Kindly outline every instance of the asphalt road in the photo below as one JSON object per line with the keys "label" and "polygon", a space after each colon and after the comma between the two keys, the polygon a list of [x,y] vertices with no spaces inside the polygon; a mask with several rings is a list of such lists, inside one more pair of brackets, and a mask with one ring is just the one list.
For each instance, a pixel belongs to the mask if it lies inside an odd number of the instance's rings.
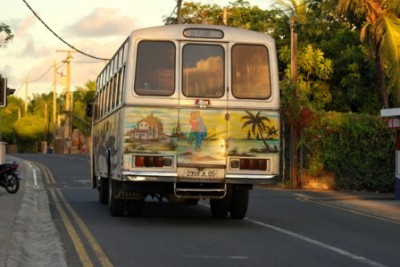
{"label": "asphalt road", "polygon": [[[33,165],[38,166],[48,196],[52,219],[57,229],[68,266],[317,266],[399,266],[400,259],[400,216],[384,216],[378,213],[355,210],[345,205],[337,205],[340,201],[348,203],[343,195],[333,192],[324,192],[260,189],[252,190],[247,217],[243,220],[218,220],[211,217],[207,200],[195,206],[174,205],[149,199],[142,218],[112,217],[108,214],[107,206],[99,204],[97,191],[90,189],[88,157],[79,155],[60,155],[22,154],[16,156],[29,160]],[[381,209],[378,201],[368,202],[377,210]],[[400,206],[397,201],[393,210],[400,212]],[[350,195],[356,200],[359,196]]]}

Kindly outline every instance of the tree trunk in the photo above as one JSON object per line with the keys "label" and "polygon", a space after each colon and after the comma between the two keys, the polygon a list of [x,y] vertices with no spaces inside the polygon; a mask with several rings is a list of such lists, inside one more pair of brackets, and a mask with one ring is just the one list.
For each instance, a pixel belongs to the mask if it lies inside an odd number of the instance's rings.
{"label": "tree trunk", "polygon": [[298,139],[299,128],[296,122],[295,122],[291,124],[290,137],[290,174],[291,184],[293,188],[295,188],[299,187],[300,183],[298,179],[298,153],[297,149]]}

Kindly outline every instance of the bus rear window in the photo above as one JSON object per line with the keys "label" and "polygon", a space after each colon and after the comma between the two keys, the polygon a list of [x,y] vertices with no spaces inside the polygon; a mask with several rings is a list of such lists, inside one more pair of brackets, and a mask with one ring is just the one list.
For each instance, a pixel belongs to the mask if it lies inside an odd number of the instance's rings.
{"label": "bus rear window", "polygon": [[268,50],[265,46],[259,45],[238,44],[232,47],[232,93],[236,98],[247,99],[267,99],[271,94],[270,74]]}
{"label": "bus rear window", "polygon": [[182,91],[185,96],[190,97],[204,97],[215,98],[223,96],[224,92],[224,50],[222,46],[217,45],[195,44],[186,44],[183,49],[183,62]]}
{"label": "bus rear window", "polygon": [[162,41],[143,41],[139,43],[137,50],[137,58],[135,80],[135,84],[134,88],[136,93],[139,95],[153,95],[157,96],[162,95],[166,96],[174,94],[175,86],[175,47],[172,42]]}

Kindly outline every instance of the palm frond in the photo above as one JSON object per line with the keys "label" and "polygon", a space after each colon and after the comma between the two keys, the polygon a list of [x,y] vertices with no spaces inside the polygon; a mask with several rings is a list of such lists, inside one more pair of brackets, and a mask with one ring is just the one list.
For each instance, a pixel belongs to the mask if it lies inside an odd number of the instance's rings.
{"label": "palm frond", "polygon": [[383,66],[387,66],[387,70],[389,81],[387,87],[387,91],[393,96],[397,103],[400,103],[400,19],[393,16],[381,16],[381,22],[377,28],[377,40],[380,40],[380,56],[382,61],[381,64]]}
{"label": "palm frond", "polygon": [[400,1],[396,0],[386,0],[385,3],[386,8],[391,12],[394,13],[398,18],[400,15]]}

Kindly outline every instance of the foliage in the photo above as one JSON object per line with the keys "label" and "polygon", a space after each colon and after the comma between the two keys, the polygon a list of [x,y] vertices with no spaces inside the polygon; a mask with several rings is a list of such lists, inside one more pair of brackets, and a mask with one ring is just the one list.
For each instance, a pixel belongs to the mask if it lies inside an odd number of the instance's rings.
{"label": "foliage", "polygon": [[394,186],[394,161],[395,133],[393,130],[387,128],[386,122],[379,117],[365,114],[326,112],[322,112],[316,117],[311,126],[304,131],[303,145],[309,150],[308,167],[310,171],[316,174],[324,169],[334,172],[336,177],[336,187],[339,189],[350,190],[362,190],[388,192],[393,190]]}
{"label": "foliage", "polygon": [[93,81],[88,81],[84,86],[80,86],[76,87],[76,91],[74,91],[74,118],[73,122],[75,128],[79,129],[83,134],[89,135],[91,128],[91,118],[86,116],[86,109],[88,104],[92,104],[94,98],[96,87],[96,83]]}
{"label": "foliage", "polygon": [[23,117],[17,120],[13,125],[13,129],[16,135],[15,137],[19,152],[32,152],[36,151],[35,146],[37,143],[44,139],[44,133],[46,132],[45,125],[45,119],[39,115],[28,114]]}
{"label": "foliage", "polygon": [[[8,96],[8,103],[7,107],[0,109],[1,123],[0,127],[1,133],[1,140],[10,144],[18,144],[18,152],[35,152],[37,143],[44,141],[51,142],[54,136],[55,130],[53,122],[65,116],[64,105],[65,107],[65,100],[63,95],[56,98],[56,118],[53,118],[53,93],[47,94],[34,94],[28,105],[27,111],[25,115],[23,100],[14,96]],[[96,86],[94,81],[89,81],[83,87],[78,87],[74,94],[74,111],[78,114],[74,120],[75,126],[87,134],[90,134],[90,121],[83,119],[85,116],[86,104],[92,101]]]}
{"label": "foliage", "polygon": [[[387,92],[391,94],[395,103],[400,105],[400,15],[400,2],[397,0],[384,0],[380,1],[362,0],[338,0],[338,9],[342,14],[353,15],[363,20],[363,24],[360,30],[360,36],[361,40],[369,39],[371,44],[370,49],[375,58],[380,85],[382,106],[388,108]],[[388,82],[387,87],[383,78],[385,70]]]}
{"label": "foliage", "polygon": [[1,22],[0,25],[0,48],[3,47],[5,47],[9,41],[10,42],[13,38],[14,36],[9,26],[4,23]]}
{"label": "foliage", "polygon": [[15,139],[15,132],[13,128],[14,123],[16,122],[21,115],[22,110],[23,112],[23,107],[24,105],[22,100],[14,96],[8,96],[7,102],[8,100],[8,102],[6,107],[0,109],[1,123],[0,127],[1,137],[1,141],[5,142],[9,144],[15,144],[16,140]]}
{"label": "foliage", "polygon": [[[328,81],[333,71],[332,66],[332,60],[324,58],[324,53],[319,49],[314,49],[312,45],[309,44],[302,49],[299,53],[298,68],[298,80],[297,82],[298,92],[291,92],[295,95],[293,96],[283,93],[285,96],[298,98],[298,100],[293,99],[287,104],[287,108],[290,108],[291,103],[299,101],[302,102],[302,105],[312,106],[313,108],[318,110],[324,108],[326,104],[330,103],[332,98],[330,93]],[[281,61],[287,64],[287,68],[285,71],[285,76],[288,80],[290,77],[290,51],[287,47],[280,50],[279,57]]]}

